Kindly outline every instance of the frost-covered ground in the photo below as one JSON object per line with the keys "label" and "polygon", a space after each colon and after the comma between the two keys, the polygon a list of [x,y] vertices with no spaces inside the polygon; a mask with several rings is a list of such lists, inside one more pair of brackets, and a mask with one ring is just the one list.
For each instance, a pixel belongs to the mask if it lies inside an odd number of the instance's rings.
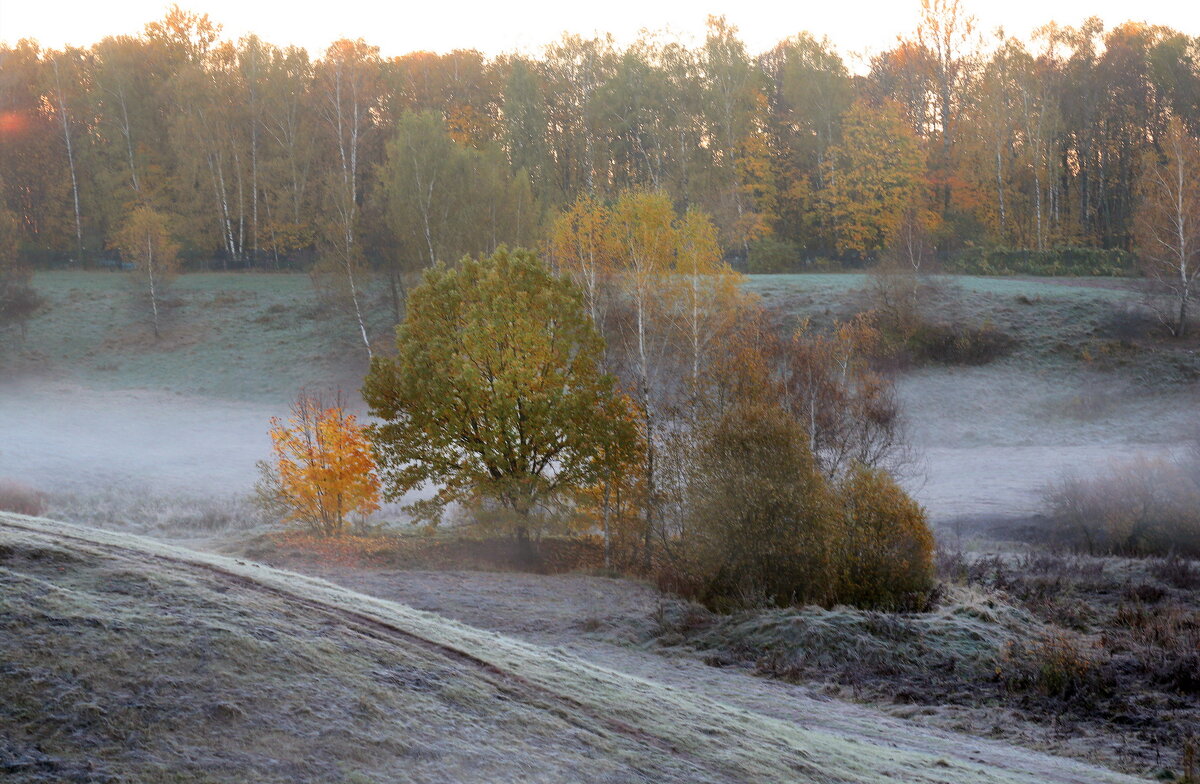
{"label": "frost-covered ground", "polygon": [[159,391],[91,389],[69,382],[25,380],[0,384],[0,476],[26,482],[46,492],[76,492],[116,485],[156,492],[207,493],[217,495],[248,492],[255,480],[255,462],[265,457],[271,445],[267,433],[270,416],[286,414],[286,408],[254,403],[179,395]]}
{"label": "frost-covered ground", "polygon": [[[112,779],[162,782],[176,777],[263,781],[658,781],[985,784],[1114,784],[1136,780],[1082,763],[907,722],[868,709],[820,698],[799,687],[604,643],[592,645],[562,629],[562,616],[540,608],[582,609],[560,600],[573,578],[537,579],[525,574],[503,586],[482,574],[446,575],[458,603],[437,602],[437,610],[468,619],[472,595],[492,630],[498,614],[546,623],[542,634],[496,634],[385,600],[427,603],[385,576],[362,585],[386,601],[252,563],[182,550],[133,537],[0,513],[0,609],[10,609],[0,637],[14,655],[0,676],[0,721],[18,729],[12,740],[0,736],[0,760],[24,782]],[[640,595],[613,602],[614,586],[583,579],[599,614],[638,608]],[[146,674],[139,651],[155,651],[155,673]],[[427,596],[437,585],[416,583]]]}

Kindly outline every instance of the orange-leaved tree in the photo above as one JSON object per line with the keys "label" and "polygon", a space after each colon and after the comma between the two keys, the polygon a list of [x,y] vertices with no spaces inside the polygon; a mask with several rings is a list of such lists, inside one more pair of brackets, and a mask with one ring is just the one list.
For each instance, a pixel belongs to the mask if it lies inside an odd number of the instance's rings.
{"label": "orange-leaved tree", "polygon": [[317,396],[302,393],[292,405],[292,415],[286,422],[273,417],[270,433],[274,449],[278,499],[287,511],[284,519],[302,522],[315,533],[326,536],[336,536],[345,532],[350,516],[365,516],[379,509],[380,483],[370,445],[355,416],[347,413],[340,404],[327,405]]}

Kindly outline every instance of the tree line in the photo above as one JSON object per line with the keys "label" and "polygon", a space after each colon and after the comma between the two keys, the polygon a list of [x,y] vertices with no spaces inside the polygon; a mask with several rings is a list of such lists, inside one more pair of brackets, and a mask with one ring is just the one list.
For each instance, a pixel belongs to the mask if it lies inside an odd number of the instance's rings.
{"label": "tree line", "polygon": [[[981,244],[1039,251],[1062,246],[1133,249],[1140,175],[1175,120],[1193,137],[1200,129],[1198,39],[1172,29],[1130,22],[1107,30],[1094,18],[1074,27],[1050,23],[1025,40],[979,33],[960,0],[924,0],[914,30],[855,75],[831,42],[802,32],[755,56],[725,19],[710,18],[704,43],[692,48],[650,33],[621,48],[609,37],[564,36],[537,55],[417,52],[388,59],[365,40],[338,40],[317,58],[298,46],[276,46],[252,35],[230,42],[209,17],[175,8],[137,34],[109,37],[89,47],[43,48],[28,39],[0,49],[0,206],[16,225],[20,253],[25,262],[95,264],[111,258],[129,216],[144,208],[166,216],[184,262],[193,268],[325,267],[350,273],[362,267],[391,275],[507,245],[534,246],[551,216],[583,195],[605,201],[633,188],[666,192],[680,211],[698,207],[713,217],[721,244],[732,258],[872,261],[902,236],[920,234],[942,254]],[[398,285],[392,299],[398,315],[403,299]]]}

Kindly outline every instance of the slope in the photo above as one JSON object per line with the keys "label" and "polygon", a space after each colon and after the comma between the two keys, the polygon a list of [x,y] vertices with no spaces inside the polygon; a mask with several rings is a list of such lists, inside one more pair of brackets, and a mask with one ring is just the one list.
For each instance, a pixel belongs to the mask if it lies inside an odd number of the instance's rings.
{"label": "slope", "polygon": [[563,653],[476,629],[311,578],[225,557],[195,553],[137,537],[0,513],[0,745],[0,771],[14,781],[445,781],[946,782],[1125,782],[1133,779],[1071,763],[1054,768],[1044,756],[1026,770],[990,768],[961,756],[933,754],[799,725],[715,701],[683,689],[624,675]]}

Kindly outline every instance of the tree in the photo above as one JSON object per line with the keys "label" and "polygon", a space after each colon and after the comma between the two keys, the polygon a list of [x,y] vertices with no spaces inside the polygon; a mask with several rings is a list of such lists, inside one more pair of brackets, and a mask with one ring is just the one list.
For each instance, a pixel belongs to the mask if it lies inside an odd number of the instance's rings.
{"label": "tree", "polygon": [[832,218],[838,252],[869,258],[889,245],[900,226],[906,210],[919,204],[922,196],[924,166],[918,140],[904,122],[895,104],[885,101],[877,107],[861,100],[854,104],[843,120],[843,139],[830,150],[824,198]]}
{"label": "tree", "polygon": [[275,459],[274,492],[287,511],[284,519],[299,521],[321,536],[336,536],[346,532],[348,516],[354,515],[367,516],[379,508],[380,485],[369,443],[354,414],[347,414],[341,404],[326,405],[316,396],[302,393],[292,405],[292,416],[285,422],[273,417],[270,431]]}
{"label": "tree", "polygon": [[1187,329],[1188,311],[1193,288],[1200,273],[1200,140],[1189,134],[1179,119],[1173,118],[1159,144],[1160,152],[1147,154],[1140,181],[1140,205],[1135,222],[1138,251],[1146,270],[1172,298],[1175,307],[1160,315],[1173,336],[1183,337]]}
{"label": "tree", "polygon": [[464,259],[455,269],[440,265],[426,272],[424,282],[409,293],[405,321],[397,328],[396,358],[374,357],[362,391],[372,414],[384,421],[370,430],[390,498],[431,483],[439,488],[431,500],[412,505],[413,511],[436,522],[448,504],[461,501],[513,533],[529,555],[530,536],[540,533],[549,522],[549,514],[567,495],[602,480],[605,469],[636,449],[638,436],[623,397],[616,394],[612,378],[600,371],[602,340],[585,313],[581,291],[568,281],[554,276],[530,251],[501,249],[488,258]]}
{"label": "tree", "polygon": [[396,320],[400,321],[399,291],[407,274],[433,265],[438,261],[494,252],[500,245],[523,245],[534,239],[539,217],[526,174],[520,170],[513,174],[498,147],[490,143],[476,148],[455,141],[442,117],[437,112],[427,111],[417,114],[405,111],[397,120],[395,134],[386,145],[386,159],[377,171],[381,211],[390,233],[384,256],[393,290]]}
{"label": "tree", "polygon": [[715,226],[706,214],[694,208],[680,217],[666,193],[638,190],[623,192],[610,208],[585,195],[556,219],[549,242],[557,270],[584,289],[589,315],[611,338],[608,362],[617,370],[636,405],[646,440],[642,473],[646,497],[643,567],[649,569],[653,537],[659,532],[657,449],[673,406],[684,392],[693,414],[710,378],[711,347],[727,334],[738,315],[742,297],[738,289],[739,278],[723,260]]}
{"label": "tree", "polygon": [[130,275],[136,282],[137,287],[147,294],[151,308],[155,340],[160,338],[160,315],[163,293],[179,271],[178,246],[171,235],[168,217],[148,206],[143,205],[135,208],[115,238],[114,244],[120,251],[124,260],[132,265]]}
{"label": "tree", "polygon": [[19,325],[24,337],[28,320],[41,306],[42,300],[32,287],[30,270],[19,262],[18,255],[18,240],[19,230],[16,217],[0,204],[0,330],[14,323]]}
{"label": "tree", "polygon": [[325,262],[339,274],[349,296],[355,320],[369,359],[373,353],[367,327],[362,291],[363,261],[358,235],[363,181],[362,172],[366,168],[368,147],[375,138],[373,131],[382,88],[379,50],[360,39],[353,41],[342,39],[331,44],[317,71],[321,112],[325,122],[326,153],[334,153],[326,182],[326,202],[328,219],[325,226]]}
{"label": "tree", "polygon": [[899,406],[892,383],[872,368],[870,360],[878,352],[881,336],[864,315],[838,325],[829,334],[819,334],[805,322],[790,339],[766,347],[781,405],[799,422],[809,438],[809,448],[822,472],[830,478],[841,476],[853,465],[895,468],[907,458]]}
{"label": "tree", "polygon": [[951,205],[951,188],[949,175],[953,168],[952,158],[964,81],[968,75],[968,65],[962,52],[963,48],[971,43],[975,26],[975,18],[965,13],[961,0],[922,0],[921,17],[918,29],[918,42],[933,55],[933,80],[936,90],[940,150],[935,159],[943,210]]}
{"label": "tree", "polygon": [[612,250],[608,235],[609,210],[587,194],[582,194],[570,207],[563,210],[550,226],[548,242],[550,257],[558,272],[571,280],[583,291],[588,314],[598,329],[603,329],[607,308],[606,285],[613,268],[613,261],[609,256]]}

